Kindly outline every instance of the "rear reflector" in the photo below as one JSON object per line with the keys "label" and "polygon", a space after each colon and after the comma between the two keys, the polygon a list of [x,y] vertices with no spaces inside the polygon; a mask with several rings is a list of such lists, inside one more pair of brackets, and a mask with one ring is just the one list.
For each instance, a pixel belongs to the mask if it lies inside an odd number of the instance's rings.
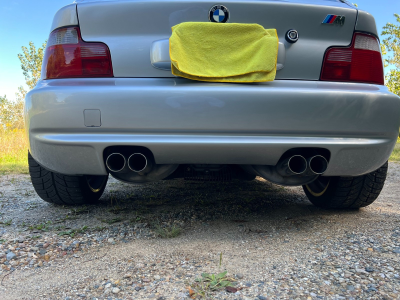
{"label": "rear reflector", "polygon": [[361,33],[355,33],[353,39],[351,46],[346,48],[342,47],[336,47],[328,49],[325,55],[321,75],[321,80],[330,81],[360,82],[384,85],[384,76],[382,59],[378,40],[373,36]]}
{"label": "rear reflector", "polygon": [[69,27],[55,30],[50,34],[43,61],[42,76],[44,79],[65,78],[92,77],[113,77],[111,58],[107,45],[100,43],[84,42],[81,37],[79,27]]}

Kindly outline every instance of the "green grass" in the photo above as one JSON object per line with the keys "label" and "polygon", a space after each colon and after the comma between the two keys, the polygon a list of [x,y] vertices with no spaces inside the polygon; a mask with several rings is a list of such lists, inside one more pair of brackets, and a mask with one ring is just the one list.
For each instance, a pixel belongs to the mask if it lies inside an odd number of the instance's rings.
{"label": "green grass", "polygon": [[159,224],[155,224],[155,228],[154,230],[156,234],[162,238],[174,238],[178,236],[182,233],[182,229],[176,225],[174,224],[169,226],[163,227],[162,228]]}
{"label": "green grass", "polygon": [[389,161],[399,162],[400,160],[400,138],[399,140],[398,138],[397,143],[389,159]]}
{"label": "green grass", "polygon": [[0,129],[0,175],[11,174],[27,174],[28,172],[27,150],[28,148],[27,142],[25,137],[25,133],[23,129],[6,130]]}

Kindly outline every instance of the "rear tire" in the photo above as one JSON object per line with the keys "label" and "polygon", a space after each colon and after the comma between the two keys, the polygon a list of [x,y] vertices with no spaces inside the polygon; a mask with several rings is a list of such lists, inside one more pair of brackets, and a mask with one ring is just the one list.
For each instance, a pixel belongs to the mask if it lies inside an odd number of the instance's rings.
{"label": "rear tire", "polygon": [[315,181],[310,184],[302,186],[309,200],[316,206],[324,208],[358,208],[368,206],[376,200],[383,188],[386,178],[388,166],[388,161],[381,167],[375,171],[365,175],[353,177],[320,177]]}
{"label": "rear tire", "polygon": [[28,153],[29,172],[33,186],[38,195],[45,201],[50,203],[62,205],[73,205],[92,204],[98,201],[103,193],[107,183],[108,175],[104,176],[91,176],[87,175],[81,176],[75,176],[65,175],[49,171],[38,164],[31,155],[32,154]]}

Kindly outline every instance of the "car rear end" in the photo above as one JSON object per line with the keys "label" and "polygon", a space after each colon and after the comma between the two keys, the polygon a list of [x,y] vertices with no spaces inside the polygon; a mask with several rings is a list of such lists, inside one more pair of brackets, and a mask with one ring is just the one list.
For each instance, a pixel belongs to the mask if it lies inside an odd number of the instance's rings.
{"label": "car rear end", "polygon": [[371,15],[356,8],[344,1],[226,1],[222,4],[229,12],[229,23],[257,23],[264,27],[277,29],[279,44],[276,79],[272,82],[243,84],[197,82],[173,76],[170,67],[168,40],[171,34],[171,27],[183,22],[210,22],[210,9],[217,4],[209,1],[166,1],[162,0],[92,1],[82,0],[61,9],[54,18],[42,68],[42,79],[26,98],[25,115],[31,155],[43,167],[54,172],[71,175],[112,175],[125,182],[145,182],[167,178],[178,174],[213,169],[220,170],[221,166],[236,166],[250,174],[260,175],[276,183],[286,185],[304,185],[316,176],[296,176],[289,180],[276,170],[287,165],[290,158],[300,156],[306,160],[319,155],[327,164],[317,176],[358,176],[375,171],[387,161],[398,137],[400,103],[399,98],[389,92],[384,85],[383,68],[375,22]]}

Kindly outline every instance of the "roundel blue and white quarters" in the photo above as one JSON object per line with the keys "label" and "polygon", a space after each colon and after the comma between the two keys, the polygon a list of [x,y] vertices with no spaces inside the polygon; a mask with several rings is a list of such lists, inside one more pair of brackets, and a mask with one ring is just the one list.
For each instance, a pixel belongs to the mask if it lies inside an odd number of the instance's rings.
{"label": "roundel blue and white quarters", "polygon": [[221,5],[215,5],[210,9],[209,14],[209,19],[211,22],[224,23],[228,21],[229,17],[229,11],[225,6]]}

